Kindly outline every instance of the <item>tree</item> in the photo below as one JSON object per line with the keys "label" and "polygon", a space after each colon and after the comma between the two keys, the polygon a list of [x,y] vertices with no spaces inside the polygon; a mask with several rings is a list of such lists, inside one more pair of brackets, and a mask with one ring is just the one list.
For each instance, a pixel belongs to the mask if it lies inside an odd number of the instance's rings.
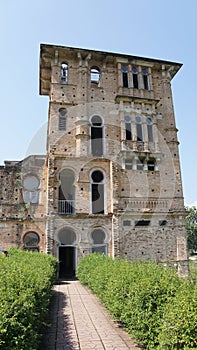
{"label": "tree", "polygon": [[186,218],[186,228],[187,234],[188,248],[191,253],[197,251],[197,209],[196,207],[192,207],[190,208],[186,208],[188,214]]}

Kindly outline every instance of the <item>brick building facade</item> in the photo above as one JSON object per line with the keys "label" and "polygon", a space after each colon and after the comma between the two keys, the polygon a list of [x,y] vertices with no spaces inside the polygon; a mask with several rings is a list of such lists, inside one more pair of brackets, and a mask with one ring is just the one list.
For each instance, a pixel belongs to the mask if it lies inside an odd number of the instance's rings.
{"label": "brick building facade", "polygon": [[171,81],[182,65],[178,63],[114,53],[42,44],[40,48],[40,94],[49,96],[49,106],[46,156],[30,156],[20,162],[6,162],[0,169],[1,192],[0,219],[1,239],[0,246],[6,249],[14,245],[26,249],[37,250],[58,256],[60,263],[60,276],[75,274],[78,260],[85,255],[95,251],[132,260],[154,260],[158,262],[171,262],[177,265],[181,274],[188,272],[185,218],[177,135],[171,89]]}

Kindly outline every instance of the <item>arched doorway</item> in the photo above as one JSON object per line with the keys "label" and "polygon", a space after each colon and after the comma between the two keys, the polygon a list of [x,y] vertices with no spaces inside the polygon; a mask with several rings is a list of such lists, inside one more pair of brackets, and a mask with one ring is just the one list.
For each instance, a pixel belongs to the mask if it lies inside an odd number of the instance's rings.
{"label": "arched doorway", "polygon": [[59,277],[62,278],[71,278],[75,276],[76,266],[76,235],[73,229],[69,228],[63,228],[58,234],[58,239],[60,244],[59,247]]}

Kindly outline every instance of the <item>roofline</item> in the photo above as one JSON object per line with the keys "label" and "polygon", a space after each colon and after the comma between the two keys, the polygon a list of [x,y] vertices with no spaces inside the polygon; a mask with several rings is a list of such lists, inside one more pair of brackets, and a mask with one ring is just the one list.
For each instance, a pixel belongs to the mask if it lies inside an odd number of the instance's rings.
{"label": "roofline", "polygon": [[40,45],[40,52],[42,49],[42,47],[54,49],[70,49],[78,51],[80,50],[90,52],[94,52],[106,55],[117,56],[129,58],[138,59],[145,59],[146,61],[153,62],[157,62],[163,64],[177,65],[181,67],[183,64],[183,63],[165,60],[157,59],[148,57],[132,55],[130,54],[120,53],[109,51],[103,51],[92,49],[83,48],[66,46],[50,44],[46,44],[42,43]]}

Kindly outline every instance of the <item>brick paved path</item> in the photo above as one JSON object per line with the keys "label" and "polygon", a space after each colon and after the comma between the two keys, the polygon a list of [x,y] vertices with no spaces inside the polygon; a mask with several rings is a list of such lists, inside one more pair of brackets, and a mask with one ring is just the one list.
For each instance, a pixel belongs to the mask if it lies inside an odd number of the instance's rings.
{"label": "brick paved path", "polygon": [[62,281],[61,284],[55,286],[53,292],[52,302],[49,315],[49,321],[51,325],[44,336],[39,350],[99,350],[103,349],[110,350],[134,350],[139,349],[127,333],[115,326],[104,307],[99,302],[97,298],[86,288],[81,285],[79,281]]}

